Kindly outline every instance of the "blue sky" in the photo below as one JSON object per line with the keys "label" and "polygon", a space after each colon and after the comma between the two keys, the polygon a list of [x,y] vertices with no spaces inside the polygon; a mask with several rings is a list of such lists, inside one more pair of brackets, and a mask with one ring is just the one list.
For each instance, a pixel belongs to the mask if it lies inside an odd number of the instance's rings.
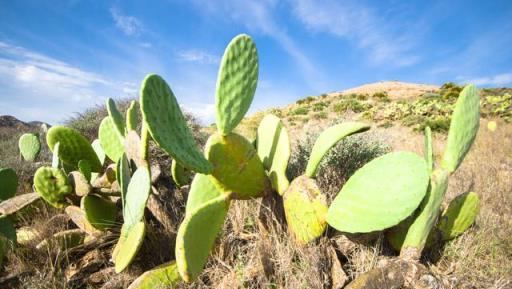
{"label": "blue sky", "polygon": [[271,0],[113,1],[50,0],[46,1],[0,0],[0,113],[13,115],[25,121],[40,120],[56,124],[89,106],[103,103],[106,97],[121,98],[137,96],[140,83],[147,73],[158,73],[167,80],[184,109],[193,113],[206,123],[213,121],[215,81],[220,58],[227,43],[238,33],[249,33],[257,44],[260,61],[260,79],[251,111],[285,105],[305,96],[340,90],[375,81],[388,80],[440,84],[447,81],[472,82],[480,86],[512,86],[512,1],[312,1],[300,0],[278,1]]}

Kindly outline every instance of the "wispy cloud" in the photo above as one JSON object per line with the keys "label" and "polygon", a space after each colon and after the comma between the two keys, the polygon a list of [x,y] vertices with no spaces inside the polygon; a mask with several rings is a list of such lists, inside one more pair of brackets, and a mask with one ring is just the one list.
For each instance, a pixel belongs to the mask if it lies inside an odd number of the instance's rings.
{"label": "wispy cloud", "polygon": [[511,85],[512,83],[512,73],[502,73],[504,74],[493,75],[495,76],[490,76],[475,78],[469,78],[459,77],[459,79],[463,79],[462,83],[463,82],[466,83],[470,83],[474,84],[478,86],[498,86]]}
{"label": "wispy cloud", "polygon": [[293,7],[294,15],[308,28],[313,31],[326,32],[354,43],[359,47],[368,51],[368,57],[371,63],[376,64],[386,64],[399,67],[412,65],[416,63],[420,60],[419,56],[412,53],[411,51],[414,45],[412,35],[407,31],[392,31],[383,19],[379,19],[379,14],[370,8],[361,4],[360,2],[327,0],[323,1],[299,0],[291,0],[290,2]]}
{"label": "wispy cloud", "polygon": [[195,62],[203,64],[217,64],[221,61],[219,57],[200,50],[194,49],[190,50],[188,50],[179,52],[177,55],[177,61]]}
{"label": "wispy cloud", "polygon": [[[36,119],[53,123],[60,121],[75,111],[80,111],[84,106],[91,105],[101,102],[108,95],[119,97],[134,95],[134,85],[130,82],[119,82],[108,79],[98,74],[76,67],[65,62],[21,47],[12,45],[4,42],[0,42],[0,90],[2,105],[0,109],[0,114],[13,114],[26,120]],[[16,101],[16,106],[12,105]]]}
{"label": "wispy cloud", "polygon": [[143,26],[140,20],[133,16],[124,15],[116,8],[111,8],[110,11],[116,25],[125,35],[131,36],[135,36],[140,34],[143,30]]}

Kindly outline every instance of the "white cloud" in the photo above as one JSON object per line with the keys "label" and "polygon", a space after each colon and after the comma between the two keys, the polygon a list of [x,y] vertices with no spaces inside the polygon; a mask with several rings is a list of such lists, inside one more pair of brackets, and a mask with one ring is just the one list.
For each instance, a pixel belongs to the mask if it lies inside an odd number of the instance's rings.
{"label": "white cloud", "polygon": [[215,104],[211,103],[191,102],[186,104],[184,104],[182,109],[187,112],[198,118],[202,125],[208,125],[214,122],[215,120]]}
{"label": "white cloud", "polygon": [[512,73],[503,73],[505,74],[500,74],[492,76],[483,77],[471,79],[464,81],[466,83],[471,83],[477,86],[501,86],[508,85],[512,84]]}
{"label": "white cloud", "polygon": [[113,18],[117,27],[125,34],[129,36],[135,36],[140,34],[143,30],[143,26],[141,21],[135,17],[134,16],[130,16],[124,15],[116,8],[111,8],[110,11]]}
{"label": "white cloud", "polygon": [[0,42],[0,100],[3,104],[0,108],[0,114],[10,114],[28,120],[39,120],[54,123],[62,120],[69,116],[75,111],[80,111],[88,106],[103,102],[107,96],[118,97],[127,97],[136,95],[135,83],[114,81],[92,72],[74,66],[54,58],[20,47]]}
{"label": "white cloud", "polygon": [[217,64],[221,61],[219,57],[199,50],[193,49],[192,50],[188,50],[179,52],[177,56],[177,60],[182,61],[191,62],[195,62],[203,64]]}
{"label": "white cloud", "polygon": [[408,31],[396,32],[392,32],[384,20],[379,18],[379,15],[369,8],[357,2],[345,1],[334,1],[330,0],[322,1],[300,0],[290,0],[295,16],[311,30],[321,32],[326,32],[355,43],[359,47],[368,51],[370,62],[374,64],[384,64],[391,65],[396,67],[413,65],[419,61],[419,57],[409,52],[415,43]]}

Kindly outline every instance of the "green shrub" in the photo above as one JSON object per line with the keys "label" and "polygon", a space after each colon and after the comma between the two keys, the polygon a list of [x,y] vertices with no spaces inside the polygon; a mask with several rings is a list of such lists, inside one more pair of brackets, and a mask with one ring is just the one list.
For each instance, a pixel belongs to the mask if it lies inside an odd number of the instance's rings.
{"label": "green shrub", "polygon": [[348,110],[351,110],[356,113],[364,111],[372,107],[371,106],[371,105],[364,103],[362,103],[354,99],[345,99],[347,100],[343,100],[335,105],[333,109],[334,111],[338,113],[342,113]]}
{"label": "green shrub", "polygon": [[387,93],[388,92],[377,92],[373,94],[372,97],[373,98],[383,102],[389,102],[391,101]]}
{"label": "green shrub", "polygon": [[424,131],[425,127],[428,126],[430,127],[432,131],[437,132],[441,132],[445,133],[449,130],[450,124],[450,117],[438,116],[436,117],[432,117],[425,119],[425,121],[416,129],[419,131]]}
{"label": "green shrub", "polygon": [[313,115],[314,120],[315,119],[327,119],[328,116],[326,112],[320,112]]}
{"label": "green shrub", "polygon": [[321,111],[328,106],[328,104],[324,102],[318,102],[313,105],[313,111]]}
{"label": "green shrub", "polygon": [[307,115],[308,113],[309,112],[307,107],[301,107],[294,109],[291,113],[291,115]]}
{"label": "green shrub", "polygon": [[297,104],[308,104],[315,100],[315,97],[313,96],[308,96],[308,97],[301,99],[297,100],[296,103]]}

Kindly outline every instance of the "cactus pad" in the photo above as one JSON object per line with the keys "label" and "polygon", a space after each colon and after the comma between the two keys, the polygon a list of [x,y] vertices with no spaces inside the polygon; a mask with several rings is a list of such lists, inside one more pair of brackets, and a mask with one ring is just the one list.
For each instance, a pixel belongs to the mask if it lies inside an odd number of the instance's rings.
{"label": "cactus pad", "polygon": [[293,180],[283,196],[283,203],[288,226],[295,238],[300,243],[305,244],[321,236],[325,230],[327,226],[325,218],[328,209],[327,205],[326,196],[320,190],[314,180],[306,176],[300,176]]}
{"label": "cactus pad", "polygon": [[53,206],[57,208],[62,208],[66,205],[65,198],[66,196],[72,193],[73,189],[69,183],[67,176],[60,170],[55,168],[49,167],[40,167],[35,173],[34,178],[34,182],[35,190],[40,194],[43,199]]}
{"label": "cactus pad", "polygon": [[480,199],[477,194],[473,192],[468,193],[465,193],[458,196],[451,201],[448,207],[442,215],[437,227],[441,234],[443,242],[444,241],[452,239],[460,235],[470,227],[474,222],[478,213]]}
{"label": "cactus pad", "polygon": [[247,112],[252,102],[255,92],[257,86],[259,65],[256,47],[250,36],[242,34],[232,39],[228,45],[224,53],[218,75],[216,89],[216,122],[219,132],[224,135],[229,134],[239,123]]}
{"label": "cactus pad", "polygon": [[80,160],[86,160],[90,164],[92,172],[101,172],[102,166],[96,154],[88,140],[74,129],[62,126],[55,126],[50,128],[47,134],[47,142],[49,147],[53,152],[54,145],[59,141],[59,157],[63,163],[67,164],[76,168]]}
{"label": "cactus pad", "polygon": [[386,154],[371,161],[355,172],[346,183],[332,203],[327,214],[327,222],[339,231],[353,233],[362,233],[382,230],[398,224],[408,216],[417,208],[424,197],[428,187],[429,176],[425,160],[414,153],[406,152],[395,152]]}
{"label": "cactus pad", "polygon": [[0,202],[4,201],[14,196],[16,193],[18,185],[18,178],[16,173],[13,169],[7,168],[0,168]]}
{"label": "cactus pad", "polygon": [[111,119],[113,123],[117,133],[120,139],[123,139],[126,131],[125,125],[125,121],[123,115],[119,112],[113,99],[109,98],[108,98],[106,102],[106,106],[108,114]]}
{"label": "cactus pad", "polygon": [[92,188],[88,181],[82,173],[78,171],[72,171],[68,176],[68,180],[70,181],[70,185],[74,188],[74,191],[77,196],[84,196],[90,193],[92,189]]}
{"label": "cactus pad", "polygon": [[[197,173],[194,178],[191,184],[187,200],[186,209],[186,214],[193,211],[200,206],[205,203],[211,200],[223,195],[223,193],[213,182],[211,178],[207,175]],[[224,195],[228,195],[227,191]]]}
{"label": "cactus pad", "polygon": [[41,147],[40,141],[38,135],[31,133],[25,133],[20,137],[19,142],[19,149],[22,156],[26,161],[34,161],[38,154],[39,154]]}
{"label": "cactus pad", "polygon": [[497,125],[496,121],[490,121],[487,123],[487,127],[489,131],[494,132],[495,132],[497,128]]}
{"label": "cactus pad", "polygon": [[131,174],[129,162],[125,154],[124,153],[122,157],[117,164],[116,177],[117,178],[121,193],[121,197],[123,210],[124,211],[126,195],[128,190],[128,186],[130,182],[131,178]]}
{"label": "cactus pad", "polygon": [[288,133],[281,120],[277,117],[273,115],[266,115],[261,122],[257,131],[256,144],[258,155],[268,173],[271,184],[273,189],[282,195],[289,185],[289,182],[286,176],[286,171],[291,152],[290,142]]}
{"label": "cactus pad", "polygon": [[235,133],[231,133],[226,136],[216,133],[208,139],[205,150],[205,154],[214,167],[212,174],[214,182],[222,191],[229,191],[234,193],[233,199],[249,199],[263,196],[270,187],[268,178],[266,174],[262,163],[255,149],[247,139]]}
{"label": "cactus pad", "polygon": [[88,162],[84,160],[80,160],[78,163],[78,167],[79,171],[85,178],[88,182],[90,182],[92,173],[91,170],[91,168]]}
{"label": "cactus pad", "polygon": [[457,101],[453,112],[445,150],[441,165],[450,172],[454,172],[458,167],[469,150],[475,138],[479,128],[480,114],[480,98],[477,90],[474,85],[467,85],[462,91]]}
{"label": "cactus pad", "polygon": [[178,187],[181,187],[189,183],[191,172],[185,168],[180,164],[173,159],[171,165],[171,175],[174,181]]}
{"label": "cactus pad", "polygon": [[191,131],[187,124],[176,99],[172,91],[165,81],[160,76],[153,74],[149,74],[144,80],[141,91],[140,104],[143,118],[152,137],[158,145],[172,157],[186,167],[197,172],[207,174],[211,172],[212,168],[211,164],[205,159],[197,147]]}
{"label": "cactus pad", "polygon": [[132,131],[136,131],[139,123],[139,110],[140,110],[138,101],[132,100],[128,109],[127,108],[126,117],[126,128],[127,132]]}
{"label": "cactus pad", "polygon": [[127,230],[130,230],[132,226],[133,226],[143,219],[144,211],[149,194],[151,190],[151,181],[149,169],[146,167],[139,167],[132,176],[127,188],[127,192],[125,198],[125,205],[123,210],[124,224]]}
{"label": "cactus pad", "polygon": [[178,231],[176,239],[176,249],[175,254],[179,272],[183,279],[187,282],[191,282],[195,280],[202,270],[208,258],[210,252],[213,247],[216,238],[223,225],[229,206],[229,201],[228,196],[223,195],[203,204],[187,214],[184,220],[181,224]]}
{"label": "cactus pad", "polygon": [[60,143],[58,142],[56,142],[53,148],[52,157],[52,167],[55,168],[59,168],[59,167],[61,163],[59,155],[59,151]]}
{"label": "cactus pad", "polygon": [[335,125],[330,127],[321,133],[317,139],[314,145],[307,165],[305,174],[309,177],[314,178],[317,172],[319,164],[328,151],[332,147],[343,138],[355,133],[362,132],[367,130],[371,127],[367,124],[352,122],[348,122]]}
{"label": "cactus pad", "polygon": [[146,160],[143,156],[142,151],[142,147],[143,145],[141,139],[135,131],[129,131],[124,141],[124,150],[128,159],[134,162],[137,167],[144,166],[148,166]]}
{"label": "cactus pad", "polygon": [[105,230],[110,228],[114,226],[116,221],[117,211],[116,205],[111,201],[102,197],[94,195],[86,195],[81,200],[81,209],[84,211],[86,218],[92,226],[100,230]]}
{"label": "cactus pad", "polygon": [[97,156],[99,160],[102,165],[104,164],[106,159],[106,155],[101,144],[99,139],[95,139],[92,143],[91,145]]}
{"label": "cactus pad", "polygon": [[8,199],[0,202],[0,215],[9,215],[14,213],[31,204],[40,198],[40,196],[37,192],[35,193],[30,193],[18,195]]}
{"label": "cactus pad", "polygon": [[33,242],[40,236],[37,230],[31,227],[26,226],[20,228],[16,230],[16,235],[17,243],[23,245],[27,245]]}
{"label": "cactus pad", "polygon": [[79,228],[85,232],[90,235],[98,235],[102,232],[97,229],[87,220],[86,215],[83,210],[76,206],[67,206],[65,209],[66,214],[67,214],[75,225]]}
{"label": "cactus pad", "polygon": [[105,117],[100,124],[98,134],[101,146],[106,154],[112,161],[117,162],[122,155],[124,151],[124,145],[122,140],[119,136],[114,124],[110,117]]}
{"label": "cactus pad", "polygon": [[162,287],[167,287],[171,288],[179,282],[181,278],[177,269],[176,261],[170,261],[172,262],[165,263],[144,273],[131,283],[128,289],[150,289]]}
{"label": "cactus pad", "polygon": [[131,263],[138,252],[143,242],[145,235],[145,223],[142,221],[138,221],[140,222],[135,223],[131,228],[125,231],[126,232],[124,236],[122,235],[115,249],[117,252],[113,255],[113,259],[115,264],[115,272],[120,273]]}
{"label": "cactus pad", "polygon": [[1,217],[0,218],[0,236],[2,236],[6,238],[12,242],[15,245],[17,241],[16,230],[12,221],[9,216],[3,216]]}

